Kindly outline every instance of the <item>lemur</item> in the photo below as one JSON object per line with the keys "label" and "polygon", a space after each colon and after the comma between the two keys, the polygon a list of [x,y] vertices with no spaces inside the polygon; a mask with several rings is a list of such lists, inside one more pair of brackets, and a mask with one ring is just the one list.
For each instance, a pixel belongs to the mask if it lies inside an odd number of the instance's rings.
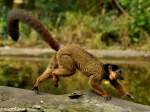
{"label": "lemur", "polygon": [[41,36],[44,40],[46,42],[56,51],[56,54],[52,57],[52,61],[44,72],[37,79],[34,85],[33,89],[36,91],[40,90],[39,89],[39,84],[49,78],[52,78],[55,84],[53,85],[58,86],[59,78],[60,77],[67,77],[75,74],[76,70],[83,72],[81,73],[85,75],[90,78],[89,79],[88,83],[90,87],[94,92],[103,97],[107,100],[111,100],[111,96],[101,88],[102,80],[104,79],[108,80],[119,92],[119,93],[132,99],[134,97],[127,92],[126,92],[124,88],[118,81],[119,80],[123,80],[123,74],[121,69],[118,65],[112,64],[107,64],[103,63],[96,58],[96,57],[79,46],[80,45],[74,44],[68,44],[63,47],[60,47],[60,45],[52,36],[46,27],[37,19],[29,14],[24,10],[19,9],[17,10],[13,10],[9,13],[8,18],[8,30],[9,34],[13,40],[17,41],[19,37],[19,21],[20,21],[28,25],[36,30]]}

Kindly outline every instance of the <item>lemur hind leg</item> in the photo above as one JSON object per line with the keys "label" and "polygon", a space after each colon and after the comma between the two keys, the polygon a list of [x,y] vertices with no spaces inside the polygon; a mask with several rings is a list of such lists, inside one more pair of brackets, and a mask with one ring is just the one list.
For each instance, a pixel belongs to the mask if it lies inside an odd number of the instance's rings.
{"label": "lemur hind leg", "polygon": [[57,75],[52,75],[52,77],[54,84],[55,87],[58,87],[60,85],[58,83],[60,79],[59,78]]}
{"label": "lemur hind leg", "polygon": [[[58,62],[56,58],[56,54],[53,56],[52,57],[50,61],[49,68],[53,69],[53,70],[57,68],[58,68]],[[59,79],[59,77],[53,74],[49,74],[52,75],[53,83],[54,81],[54,86],[56,87],[60,86],[58,85]]]}
{"label": "lemur hind leg", "polygon": [[51,77],[52,77],[52,72],[54,70],[49,68],[49,67],[41,74],[43,75],[41,75],[37,78],[35,83],[33,89],[37,94],[39,89],[39,84]]}
{"label": "lemur hind leg", "polygon": [[52,56],[50,60],[49,66],[47,68],[42,74],[43,75],[41,75],[37,78],[33,88],[33,91],[34,89],[37,93],[39,85],[39,84],[46,80],[46,79],[51,78],[53,79],[55,87],[56,86],[58,85],[59,77],[53,75],[52,72],[54,69],[58,67],[57,59],[56,58],[56,54]]}
{"label": "lemur hind leg", "polygon": [[49,78],[53,78],[54,84],[57,88],[58,84],[60,75],[61,76],[69,76],[74,74],[75,72],[75,66],[74,62],[70,56],[66,55],[62,55],[57,61],[59,62],[57,67],[51,67],[51,65],[48,66],[48,67],[41,76],[38,77],[35,84],[34,85],[33,90],[37,91],[35,92],[38,93],[39,84],[48,79]]}
{"label": "lemur hind leg", "polygon": [[59,76],[57,77],[61,76],[66,77],[64,76],[69,76],[74,74],[76,70],[75,62],[73,60],[71,56],[67,55],[61,55],[57,57],[58,64],[58,68],[54,69],[55,70],[51,73],[55,76]]}
{"label": "lemur hind leg", "polygon": [[73,60],[70,56],[66,55],[60,55],[58,54],[57,60],[58,64],[58,68],[54,69],[52,73],[53,79],[55,83],[54,85],[57,87],[58,87],[59,77],[64,76],[62,77],[69,76],[70,76],[74,74],[76,69],[75,64]]}
{"label": "lemur hind leg", "polygon": [[61,76],[65,77],[63,76],[69,76],[74,74],[76,69],[75,63],[72,58],[71,56],[65,54],[61,54],[57,53],[59,54],[53,56],[51,60],[52,60],[50,66],[49,64],[49,68],[53,69],[52,73],[49,75],[53,75],[52,76],[54,82],[54,86],[57,87],[58,87],[59,77]]}

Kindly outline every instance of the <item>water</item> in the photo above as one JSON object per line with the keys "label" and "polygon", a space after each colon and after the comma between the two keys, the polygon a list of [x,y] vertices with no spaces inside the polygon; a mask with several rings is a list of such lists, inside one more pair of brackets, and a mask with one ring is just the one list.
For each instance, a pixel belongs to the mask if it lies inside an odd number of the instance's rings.
{"label": "water", "polygon": [[[48,64],[49,60],[48,59],[34,58],[25,58],[19,57],[15,58],[13,57],[9,58],[3,57],[4,58],[0,58],[0,85],[3,85],[15,87],[30,89],[32,88],[36,78],[38,76],[42,73]],[[117,60],[111,59],[99,59],[103,61],[101,62],[110,63],[116,63],[118,64],[124,69],[125,73],[125,80],[120,82],[125,86],[125,87],[135,98],[135,102],[143,104],[150,105],[150,80],[149,82],[150,76],[150,66],[149,62],[131,59],[130,60],[126,59],[126,60],[121,59]],[[40,87],[40,91],[48,92],[54,94],[63,94],[72,92],[76,90],[89,90],[88,82],[88,78],[83,75],[78,71],[77,72],[77,73],[71,77],[61,78],[60,84],[58,88],[55,88],[51,79],[49,79],[43,83]],[[113,96],[118,97],[120,97],[116,90],[110,85],[108,81],[104,81],[103,85],[105,90]]]}

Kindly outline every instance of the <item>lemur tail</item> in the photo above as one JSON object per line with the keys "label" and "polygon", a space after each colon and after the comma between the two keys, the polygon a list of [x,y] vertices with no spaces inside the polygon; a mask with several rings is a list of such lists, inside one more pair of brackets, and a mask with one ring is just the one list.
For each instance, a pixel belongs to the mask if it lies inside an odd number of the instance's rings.
{"label": "lemur tail", "polygon": [[58,51],[60,49],[60,45],[57,41],[57,40],[54,39],[46,27],[37,19],[30,15],[25,10],[18,9],[10,11],[10,13],[8,15],[8,30],[9,34],[13,40],[17,41],[19,37],[19,21],[20,21],[27,24],[28,25],[33,28],[41,35],[45,42],[46,41],[54,50]]}

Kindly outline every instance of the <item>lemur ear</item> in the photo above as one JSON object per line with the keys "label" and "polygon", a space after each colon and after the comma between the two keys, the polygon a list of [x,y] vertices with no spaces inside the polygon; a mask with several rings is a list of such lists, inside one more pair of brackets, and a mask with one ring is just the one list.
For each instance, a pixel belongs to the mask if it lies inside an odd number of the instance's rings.
{"label": "lemur ear", "polygon": [[112,71],[112,67],[111,63],[108,67],[108,70],[111,71]]}

